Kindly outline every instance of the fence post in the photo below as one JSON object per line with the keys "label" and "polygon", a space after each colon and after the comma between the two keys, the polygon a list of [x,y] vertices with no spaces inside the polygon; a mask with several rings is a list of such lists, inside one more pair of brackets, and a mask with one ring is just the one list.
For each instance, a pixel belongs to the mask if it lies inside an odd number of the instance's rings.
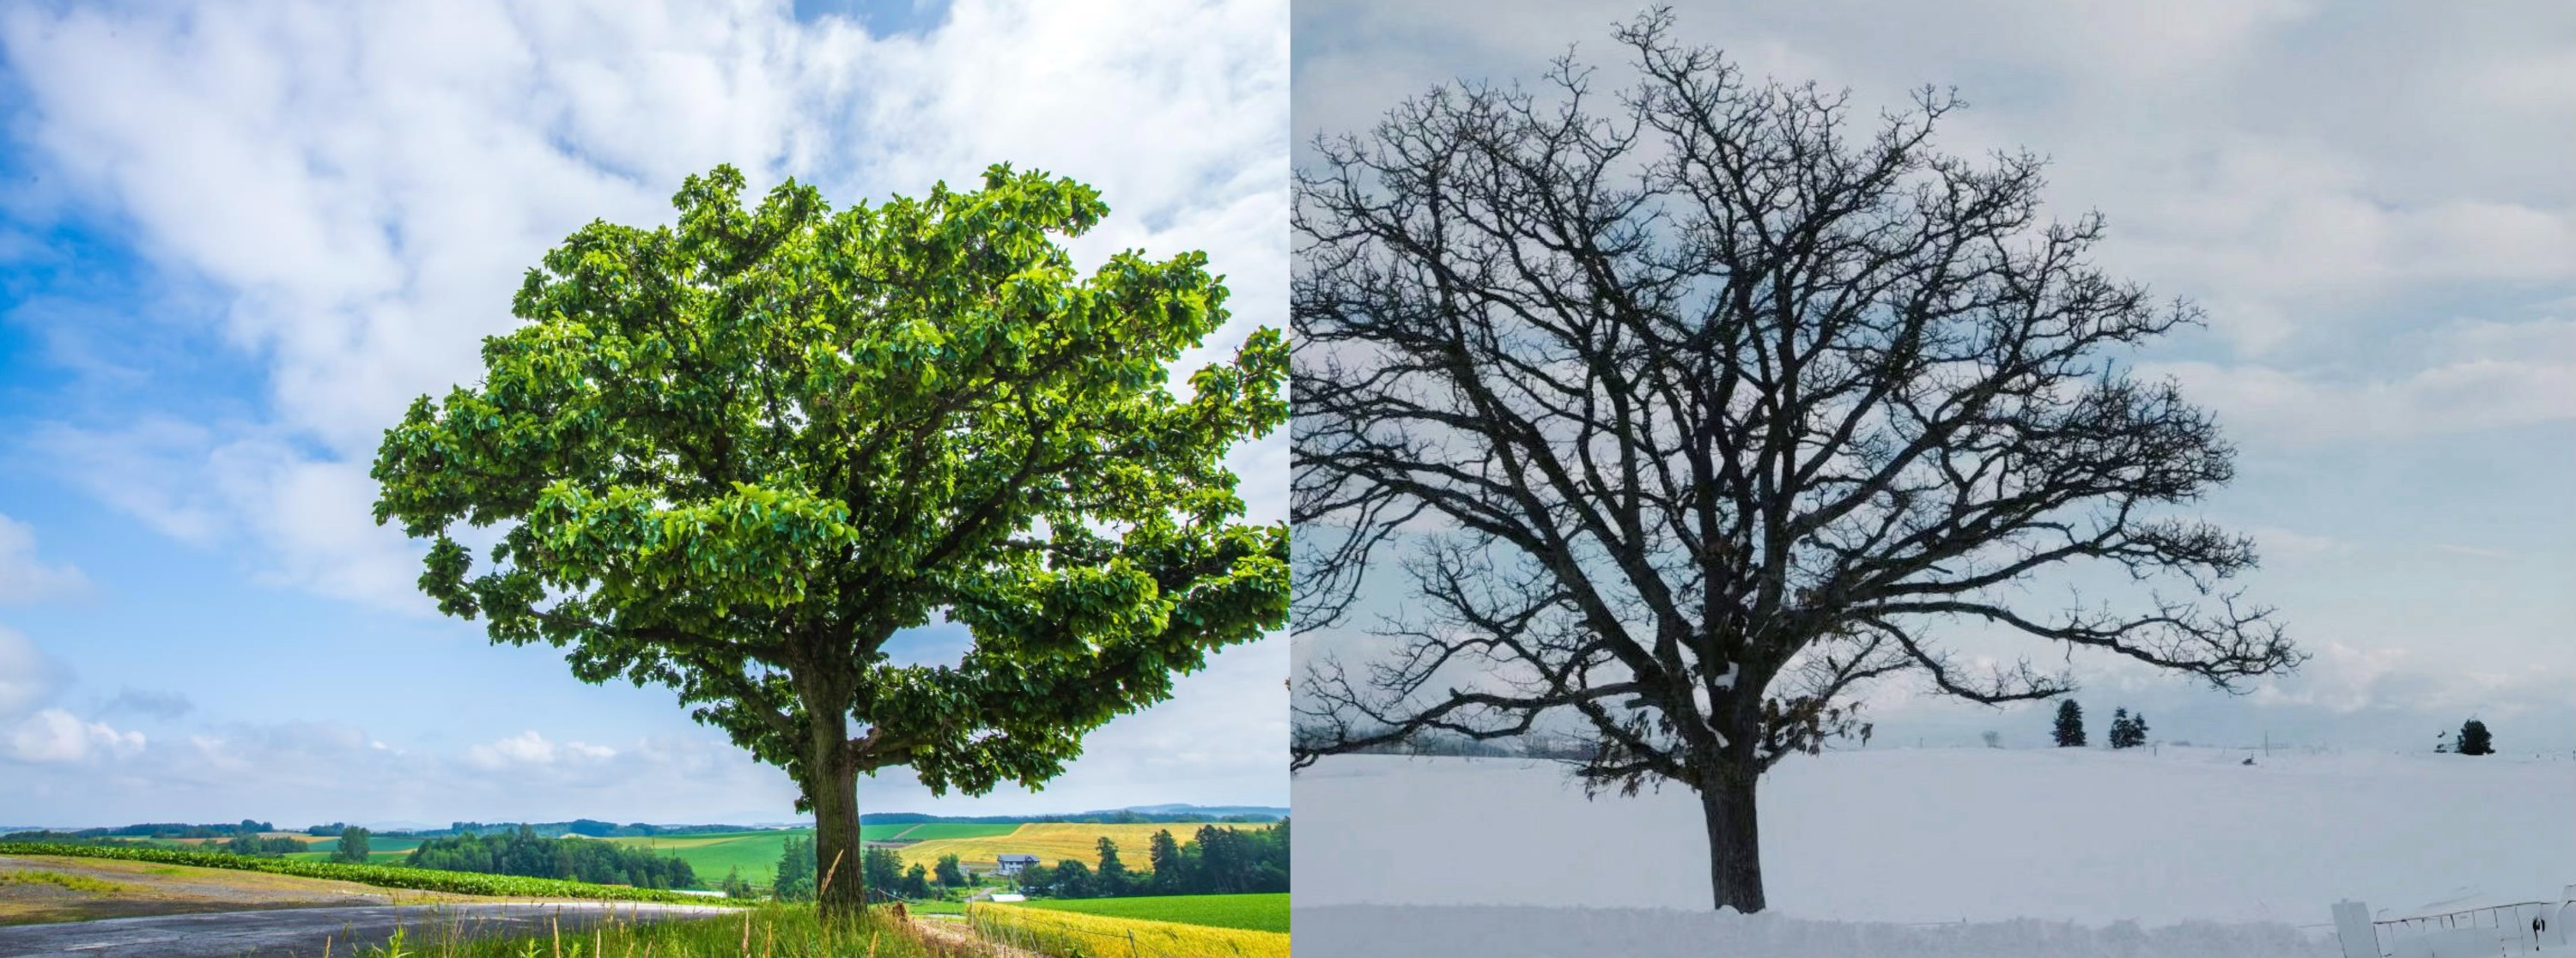
{"label": "fence post", "polygon": [[2343,958],[2381,958],[2376,935],[2365,904],[2358,901],[2345,900],[2336,902],[2332,909],[2338,940]]}

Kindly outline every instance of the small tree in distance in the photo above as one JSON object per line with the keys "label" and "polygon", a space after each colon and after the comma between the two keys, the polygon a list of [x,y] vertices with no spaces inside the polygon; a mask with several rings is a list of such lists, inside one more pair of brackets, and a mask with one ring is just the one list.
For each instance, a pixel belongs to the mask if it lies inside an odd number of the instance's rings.
{"label": "small tree in distance", "polygon": [[2457,737],[2458,746],[2457,753],[2464,755],[2485,755],[2493,753],[2491,734],[2482,721],[2472,718],[2464,723]]}
{"label": "small tree in distance", "polygon": [[1981,732],[1981,739],[1988,748],[2001,748],[2001,738],[2000,733],[1992,730]]}
{"label": "small tree in distance", "polygon": [[334,853],[334,860],[363,864],[368,862],[370,857],[369,839],[371,834],[368,829],[353,826],[342,829],[337,848]]}
{"label": "small tree in distance", "polygon": [[2055,744],[2059,747],[2084,747],[2087,743],[2080,705],[2073,698],[2062,701],[2057,713],[2053,734]]}

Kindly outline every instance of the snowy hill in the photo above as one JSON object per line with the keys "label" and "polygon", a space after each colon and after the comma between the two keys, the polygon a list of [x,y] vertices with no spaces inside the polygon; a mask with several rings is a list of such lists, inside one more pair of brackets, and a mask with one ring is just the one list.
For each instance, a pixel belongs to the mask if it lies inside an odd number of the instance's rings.
{"label": "snowy hill", "polygon": [[[1787,760],[1764,781],[1760,807],[1768,897],[1780,919],[1894,923],[2042,921],[2101,927],[2128,920],[2151,926],[2198,922],[2286,924],[2326,935],[2330,902],[2353,897],[2392,914],[2422,903],[2476,894],[2531,898],[2554,893],[2576,876],[2576,764],[2566,757],[2279,753],[2242,766],[2243,750],[2162,747],[2158,749],[1871,749]],[[1295,777],[1297,905],[1521,905],[1706,910],[1709,889],[1703,828],[1695,799],[1684,789],[1588,801],[1557,765],[1513,760],[1347,756],[1327,759]]]}

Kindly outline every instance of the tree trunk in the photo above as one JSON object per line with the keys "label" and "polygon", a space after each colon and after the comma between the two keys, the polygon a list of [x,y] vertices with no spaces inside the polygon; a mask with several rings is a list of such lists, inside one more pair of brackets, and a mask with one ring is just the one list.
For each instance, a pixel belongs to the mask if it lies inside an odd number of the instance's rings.
{"label": "tree trunk", "polygon": [[1766,907],[1762,878],[1756,807],[1757,774],[1723,769],[1707,784],[1699,788],[1708,838],[1714,908],[1732,907],[1742,913],[1757,913]]}
{"label": "tree trunk", "polygon": [[[857,916],[864,908],[866,900],[862,877],[863,846],[856,788],[856,772],[846,744],[846,730],[841,723],[815,718],[814,740],[806,764],[811,780],[806,787],[816,819],[817,882],[819,907],[823,916]],[[818,714],[809,708],[809,717]]]}

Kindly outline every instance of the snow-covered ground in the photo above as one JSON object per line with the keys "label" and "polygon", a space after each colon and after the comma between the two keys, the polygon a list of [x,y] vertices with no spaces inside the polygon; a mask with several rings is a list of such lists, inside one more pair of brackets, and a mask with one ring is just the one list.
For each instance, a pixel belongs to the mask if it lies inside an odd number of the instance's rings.
{"label": "snow-covered ground", "polygon": [[[1868,749],[1786,760],[1762,784],[1760,813],[1769,904],[1780,919],[1876,923],[1997,922],[2026,919],[2100,929],[2219,923],[2303,926],[2306,934],[2330,936],[2330,903],[2352,897],[2391,913],[2472,893],[2512,899],[2555,895],[2576,873],[2576,764],[2567,757],[2277,753],[2244,767],[2245,751],[2165,746],[2148,749]],[[1318,906],[1489,905],[1706,910],[1709,900],[1704,833],[1696,800],[1685,790],[1588,800],[1556,765],[1515,760],[1349,756],[1328,758],[1295,777],[1297,899],[1301,953]],[[1430,909],[1453,918],[1483,910]]]}

